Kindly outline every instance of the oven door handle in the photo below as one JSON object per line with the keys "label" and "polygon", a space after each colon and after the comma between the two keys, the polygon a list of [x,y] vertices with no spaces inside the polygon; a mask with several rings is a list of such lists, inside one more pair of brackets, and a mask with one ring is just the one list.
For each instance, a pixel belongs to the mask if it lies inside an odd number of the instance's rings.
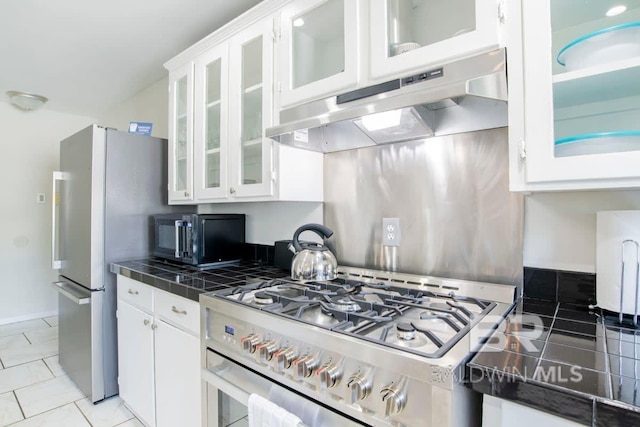
{"label": "oven door handle", "polygon": [[224,390],[224,393],[228,395],[242,404],[247,407],[250,394],[247,392],[221,377],[206,369],[202,369],[201,374],[203,380],[210,384],[217,389]]}
{"label": "oven door handle", "polygon": [[[201,379],[217,389],[228,395],[245,406],[248,406],[249,397],[252,392],[266,398],[270,393],[264,389],[265,384],[260,385],[261,381],[257,382],[249,379],[253,374],[247,375],[247,371],[241,372],[238,371],[240,368],[232,362],[217,355],[208,354],[212,358],[209,367],[201,370]],[[249,380],[249,382],[245,382],[245,388],[248,388],[252,391],[247,391],[223,377],[226,375],[239,380],[241,376],[243,380]],[[301,422],[297,427],[309,427]],[[270,383],[269,383],[268,389],[272,388]],[[242,380],[237,382],[242,385]]]}

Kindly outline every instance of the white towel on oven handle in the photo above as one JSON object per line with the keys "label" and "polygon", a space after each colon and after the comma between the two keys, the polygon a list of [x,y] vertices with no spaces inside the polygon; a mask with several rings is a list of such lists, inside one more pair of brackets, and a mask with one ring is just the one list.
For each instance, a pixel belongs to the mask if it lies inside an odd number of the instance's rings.
{"label": "white towel on oven handle", "polygon": [[304,425],[298,417],[272,402],[256,394],[251,394],[248,399],[248,415],[249,427],[300,427]]}

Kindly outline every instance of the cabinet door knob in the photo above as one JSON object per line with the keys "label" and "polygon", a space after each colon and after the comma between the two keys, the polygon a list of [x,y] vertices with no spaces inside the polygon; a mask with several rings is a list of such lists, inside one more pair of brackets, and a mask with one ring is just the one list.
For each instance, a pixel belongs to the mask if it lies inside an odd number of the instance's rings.
{"label": "cabinet door knob", "polygon": [[151,325],[151,329],[155,331],[157,328],[157,323],[156,325],[155,323]]}
{"label": "cabinet door knob", "polygon": [[134,291],[131,289],[129,289],[128,292],[129,294],[134,295],[138,295],[139,293],[138,291]]}
{"label": "cabinet door knob", "polygon": [[143,322],[145,326],[149,325],[149,323],[150,323],[148,319],[145,319]]}
{"label": "cabinet door knob", "polygon": [[173,312],[180,315],[186,315],[187,313],[187,311],[185,310],[180,310],[175,307],[177,306],[172,306],[172,312]]}
{"label": "cabinet door knob", "polygon": [[187,191],[185,191],[184,194],[185,197],[189,197],[189,192]]}
{"label": "cabinet door knob", "polygon": [[235,188],[231,187],[229,190],[230,194],[235,194],[236,192]]}

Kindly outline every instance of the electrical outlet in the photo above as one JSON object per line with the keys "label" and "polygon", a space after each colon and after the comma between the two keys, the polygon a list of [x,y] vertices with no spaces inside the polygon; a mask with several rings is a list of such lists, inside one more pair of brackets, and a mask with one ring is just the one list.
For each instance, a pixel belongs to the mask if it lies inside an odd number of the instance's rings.
{"label": "electrical outlet", "polygon": [[36,198],[37,203],[42,204],[46,202],[45,193],[37,193],[37,200]]}
{"label": "electrical outlet", "polygon": [[383,246],[400,246],[401,235],[400,222],[399,218],[383,218],[383,227],[382,231],[383,239]]}

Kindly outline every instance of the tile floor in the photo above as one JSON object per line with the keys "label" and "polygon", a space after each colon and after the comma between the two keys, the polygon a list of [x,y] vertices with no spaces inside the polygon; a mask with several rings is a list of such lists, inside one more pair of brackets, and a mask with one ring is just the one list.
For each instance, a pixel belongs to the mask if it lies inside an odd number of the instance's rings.
{"label": "tile floor", "polygon": [[119,397],[110,398],[94,406],[68,377],[58,363],[58,336],[57,316],[5,325],[0,325],[0,426],[27,427],[137,427],[143,426],[127,409]]}

